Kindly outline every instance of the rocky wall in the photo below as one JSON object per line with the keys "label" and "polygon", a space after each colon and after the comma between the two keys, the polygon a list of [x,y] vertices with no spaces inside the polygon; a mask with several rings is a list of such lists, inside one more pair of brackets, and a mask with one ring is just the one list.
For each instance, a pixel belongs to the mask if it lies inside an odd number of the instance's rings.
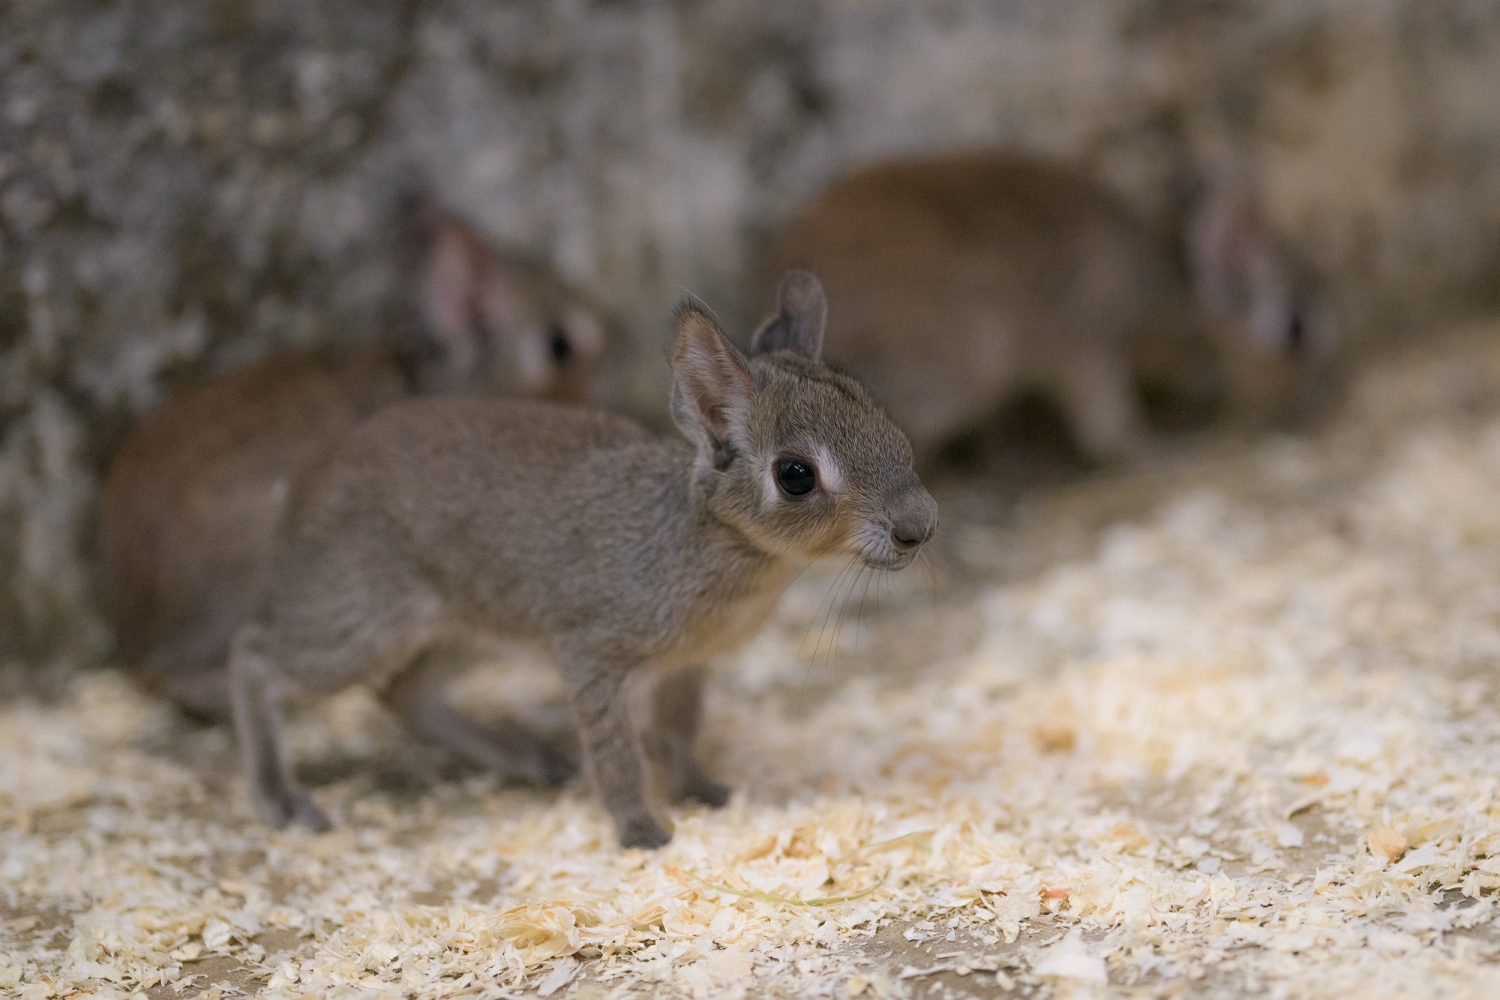
{"label": "rocky wall", "polygon": [[1500,281],[1500,4],[1475,0],[934,0],[711,0],[705,3],[417,0],[8,0],[0,9],[0,660],[85,663],[108,655],[109,639],[96,611],[90,564],[94,495],[101,470],[131,424],[175,387],[278,348],[376,335],[391,316],[394,206],[402,189],[430,189],[497,239],[548,261],[613,311],[635,348],[629,405],[659,408],[663,310],[687,289],[741,322],[758,310],[746,268],[768,231],[840,170],[886,156],[925,150],[999,145],[1082,162],[1147,212],[1161,209],[1166,178],[1179,151],[1254,161],[1276,220],[1333,281],[1351,340],[1494,305]]}

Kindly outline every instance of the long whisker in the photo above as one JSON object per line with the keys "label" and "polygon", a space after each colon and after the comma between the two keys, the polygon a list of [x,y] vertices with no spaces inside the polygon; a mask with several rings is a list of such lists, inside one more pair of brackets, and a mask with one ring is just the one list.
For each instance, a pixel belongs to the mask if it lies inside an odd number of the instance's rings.
{"label": "long whisker", "polygon": [[854,624],[855,632],[855,645],[857,649],[865,649],[861,637],[862,631],[866,626],[865,601],[874,577],[874,571],[870,569],[860,596]]}
{"label": "long whisker", "polygon": [[920,564],[925,574],[923,578],[927,585],[929,600],[935,603],[938,599],[939,586],[935,561],[928,551],[924,550],[918,553],[915,563]]}
{"label": "long whisker", "polygon": [[793,585],[815,564],[816,560],[809,560],[803,564],[802,568],[785,583],[778,594],[774,604],[779,605]]}
{"label": "long whisker", "polygon": [[859,645],[861,627],[868,629],[866,624],[867,617],[865,609],[865,603],[872,585],[876,586],[877,623],[878,621],[878,594],[880,580],[883,574],[871,568],[867,577],[861,594],[856,625],[856,644]]}
{"label": "long whisker", "polygon": [[815,659],[822,642],[822,637],[836,602],[837,589],[845,574],[852,567],[855,557],[850,556],[841,566],[815,610],[802,644],[799,648],[799,658],[804,654],[806,639],[812,635],[813,624],[817,622],[819,630],[811,657]]}
{"label": "long whisker", "polygon": [[[818,636],[811,656],[808,660],[798,692],[797,706],[800,708],[807,683],[819,649],[822,643],[822,639],[836,600],[836,594],[839,584],[847,572],[854,564],[856,557],[850,556],[840,569],[823,600],[822,599],[814,613],[814,620],[826,602],[828,611],[823,612],[822,622],[819,627]],[[807,635],[799,649],[799,659],[803,654],[807,636],[811,635],[812,624],[810,621]]]}
{"label": "long whisker", "polygon": [[842,648],[841,638],[843,622],[851,607],[853,594],[867,570],[862,560],[857,560],[854,567],[855,572],[845,580],[827,652],[826,667],[830,674],[836,675],[838,668],[838,658]]}
{"label": "long whisker", "polygon": [[831,673],[837,674],[837,658],[840,648],[839,638],[843,619],[850,605],[852,594],[867,570],[866,566],[861,562],[855,575],[851,577],[840,605],[839,612],[835,620],[833,635],[829,649],[829,660],[828,664]]}
{"label": "long whisker", "polygon": [[882,641],[888,645],[891,641],[891,637],[885,626],[883,610],[881,606],[881,593],[890,583],[887,573],[883,573],[876,579],[875,608],[875,616],[876,626],[880,631]]}

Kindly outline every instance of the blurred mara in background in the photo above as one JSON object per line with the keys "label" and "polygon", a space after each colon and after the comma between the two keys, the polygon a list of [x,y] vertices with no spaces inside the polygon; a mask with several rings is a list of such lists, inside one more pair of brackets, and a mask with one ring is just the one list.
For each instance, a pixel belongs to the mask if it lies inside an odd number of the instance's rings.
{"label": "blurred mara in background", "polygon": [[590,403],[605,327],[591,307],[544,269],[491,249],[470,227],[432,203],[414,204],[407,218],[411,317],[404,331],[356,349],[283,355],[202,384],[171,399],[129,438],[107,476],[101,502],[100,551],[107,608],[123,664],[136,670],[146,686],[199,716],[226,718],[230,707],[225,661],[233,634],[253,610],[269,569],[274,533],[298,480],[355,422],[398,399],[427,394],[515,395]]}
{"label": "blurred mara in background", "polygon": [[1338,333],[1331,305],[1273,232],[1244,170],[1184,178],[1178,217],[1161,233],[1132,213],[1106,189],[1066,166],[1001,154],[970,154],[876,166],[838,181],[798,216],[776,244],[766,273],[803,265],[820,274],[833,304],[826,351],[871,389],[929,461],[963,432],[972,430],[1023,389],[1041,391],[1062,408],[1078,446],[1096,460],[1131,460],[1155,449],[1139,396],[1149,387],[1198,403],[1226,402],[1236,414],[1282,424],[1329,410],[1336,391],[1332,374]]}

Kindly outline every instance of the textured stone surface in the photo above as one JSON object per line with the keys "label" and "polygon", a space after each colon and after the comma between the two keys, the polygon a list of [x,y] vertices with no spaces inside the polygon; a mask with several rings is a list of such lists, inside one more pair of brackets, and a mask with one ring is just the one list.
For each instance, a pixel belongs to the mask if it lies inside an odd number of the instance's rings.
{"label": "textured stone surface", "polygon": [[1157,210],[1175,150],[1256,158],[1273,214],[1311,258],[1333,275],[1356,341],[1383,323],[1492,304],[1500,270],[1500,7],[1475,0],[1216,0],[1008,0],[909,4],[899,0],[718,0],[709,3],[449,2],[238,0],[75,2],[11,0],[0,33],[0,659],[90,661],[109,650],[90,590],[90,535],[97,476],[132,421],[185,381],[240,364],[276,347],[374,335],[390,314],[393,206],[402,187],[429,188],[498,239],[549,261],[613,310],[639,351],[630,404],[652,410],[660,396],[661,313],[686,288],[741,322],[757,310],[746,268],[765,233],[840,169],[906,151],[998,144],[1081,161],[1147,211]]}

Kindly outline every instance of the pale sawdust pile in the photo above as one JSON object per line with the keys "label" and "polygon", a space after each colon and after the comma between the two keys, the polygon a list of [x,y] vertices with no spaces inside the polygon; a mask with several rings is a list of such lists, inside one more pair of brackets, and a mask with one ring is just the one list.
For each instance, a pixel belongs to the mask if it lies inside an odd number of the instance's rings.
{"label": "pale sawdust pile", "polygon": [[[318,790],[340,827],[324,837],[264,831],[248,819],[240,782],[162,750],[180,723],[112,674],[86,676],[60,706],[14,705],[0,714],[0,886],[14,918],[0,926],[0,988],[19,997],[128,994],[142,987],[180,986],[201,955],[234,955],[251,974],[244,988],[270,996],[629,995],[909,995],[921,987],[851,944],[887,922],[976,957],[974,988],[1085,996],[1217,982],[1278,997],[1500,996],[1497,948],[1486,932],[1500,875],[1500,713],[1492,674],[1500,653],[1500,405],[1500,353],[1489,330],[1444,362],[1390,365],[1367,380],[1342,425],[1317,442],[1271,441],[1237,463],[1255,498],[1198,484],[1137,521],[1108,529],[1092,557],[980,595],[966,613],[985,617],[978,649],[907,679],[859,674],[809,715],[789,707],[808,658],[797,651],[820,591],[795,594],[783,620],[722,672],[710,709],[716,770],[747,790],[725,811],[677,810],[675,841],[657,854],[618,851],[606,817],[585,789],[558,795],[496,790],[483,779],[444,783],[405,798],[351,777]],[[358,693],[339,699],[323,728],[299,724],[300,753],[379,754],[389,723]],[[1358,472],[1332,490],[1324,473],[1340,462]],[[1005,545],[1004,534],[973,533],[968,545]]]}

